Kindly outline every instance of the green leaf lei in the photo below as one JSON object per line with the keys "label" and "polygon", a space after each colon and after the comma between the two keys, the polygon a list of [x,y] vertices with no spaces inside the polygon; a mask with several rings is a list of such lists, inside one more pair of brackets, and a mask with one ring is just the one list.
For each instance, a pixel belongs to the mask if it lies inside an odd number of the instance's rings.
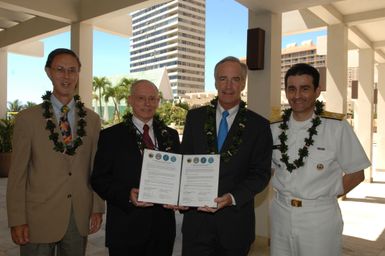
{"label": "green leaf lei", "polygon": [[[162,149],[163,147],[165,151],[170,152],[172,151],[173,140],[169,133],[167,129],[167,126],[156,114],[153,118],[153,125],[159,129],[160,129],[160,135],[161,135],[163,139],[161,140],[162,144]],[[145,144],[143,140],[143,135],[136,127],[133,123],[132,120],[132,113],[128,113],[123,116],[123,121],[128,128],[129,128],[130,132],[134,133],[136,137],[136,141],[139,148],[143,153],[144,147],[145,149]]]}
{"label": "green leaf lei", "polygon": [[288,147],[286,144],[288,138],[286,132],[288,129],[288,122],[290,118],[292,112],[291,108],[284,110],[282,115],[283,123],[279,127],[282,131],[278,138],[279,138],[281,144],[279,148],[282,155],[281,160],[286,166],[287,171],[291,172],[296,169],[304,165],[304,158],[308,156],[308,147],[314,144],[313,136],[318,134],[316,129],[321,123],[320,115],[323,111],[324,106],[323,102],[317,100],[315,103],[315,108],[314,112],[316,116],[311,120],[312,126],[308,129],[309,137],[304,139],[305,145],[298,150],[299,158],[293,161],[294,162],[289,162],[289,157],[287,153]]}
{"label": "green leaf lei", "polygon": [[78,110],[78,114],[79,118],[77,125],[78,125],[77,130],[77,137],[71,144],[67,145],[60,141],[59,140],[59,134],[55,131],[56,125],[52,120],[53,116],[51,98],[52,92],[46,90],[46,94],[42,96],[43,101],[42,106],[43,110],[43,116],[46,120],[46,129],[50,131],[49,139],[54,142],[54,150],[68,155],[75,155],[76,150],[79,146],[83,144],[82,138],[86,135],[85,127],[87,123],[86,124],[85,118],[87,114],[84,109],[84,105],[81,101],[79,95],[74,95],[75,105]]}
{"label": "green leaf lei", "polygon": [[[242,136],[247,122],[246,111],[247,113],[246,103],[242,99],[239,105],[238,118],[239,121],[237,133],[232,137],[232,141],[229,144],[229,148],[225,151],[221,152],[221,159],[225,162],[230,161],[231,157],[236,154],[239,150],[240,145],[242,142]],[[218,102],[218,97],[214,98],[207,107],[207,120],[204,126],[205,132],[207,138],[209,153],[214,154],[218,153],[216,142],[216,110]]]}

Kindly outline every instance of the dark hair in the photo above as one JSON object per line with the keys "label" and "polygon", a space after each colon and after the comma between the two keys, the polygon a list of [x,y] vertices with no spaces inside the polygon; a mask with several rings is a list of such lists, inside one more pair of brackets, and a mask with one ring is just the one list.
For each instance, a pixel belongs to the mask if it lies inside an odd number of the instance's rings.
{"label": "dark hair", "polygon": [[215,66],[214,71],[214,76],[216,80],[217,78],[217,70],[219,66],[220,65],[226,62],[233,62],[238,63],[241,67],[241,71],[242,79],[245,80],[247,75],[247,69],[248,69],[246,64],[241,62],[238,58],[231,56],[227,56],[218,62]]}
{"label": "dark hair", "polygon": [[297,76],[304,75],[308,75],[312,77],[313,79],[314,90],[315,89],[317,89],[319,85],[320,75],[317,69],[310,65],[305,63],[299,63],[294,65],[286,72],[285,77],[285,89],[286,89],[288,85],[287,82],[289,76],[294,76],[299,75]]}
{"label": "dark hair", "polygon": [[58,48],[54,50],[50,52],[50,53],[48,56],[45,67],[48,68],[50,68],[55,57],[59,55],[66,54],[73,56],[77,61],[79,65],[79,70],[81,66],[81,63],[76,53],[69,49],[63,48]]}

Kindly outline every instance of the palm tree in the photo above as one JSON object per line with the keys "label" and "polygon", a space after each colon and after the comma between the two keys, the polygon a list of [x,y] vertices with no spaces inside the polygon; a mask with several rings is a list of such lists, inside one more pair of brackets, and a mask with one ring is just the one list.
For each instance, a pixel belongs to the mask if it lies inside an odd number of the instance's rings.
{"label": "palm tree", "polygon": [[30,101],[26,101],[28,102],[24,105],[23,104],[23,109],[27,109],[37,105],[36,103]]}
{"label": "palm tree", "polygon": [[11,102],[8,102],[8,107],[7,111],[10,112],[19,112],[24,109],[23,104],[17,99]]}
{"label": "palm tree", "polygon": [[118,94],[117,96],[119,101],[117,102],[121,103],[119,102],[124,99],[127,101],[128,97],[130,94],[131,87],[134,82],[138,80],[137,79],[133,79],[123,78],[117,83],[116,87],[120,87],[121,88],[117,89]]}
{"label": "palm tree", "polygon": [[112,85],[111,84],[107,77],[95,77],[97,76],[93,77],[93,89],[98,92],[99,108],[100,115],[102,115],[102,95],[104,94],[106,86]]}
{"label": "palm tree", "polygon": [[116,96],[117,92],[116,88],[118,87],[113,87],[110,85],[106,87],[105,87],[103,95],[104,97],[104,101],[107,102],[108,102],[110,98],[112,99],[114,106],[114,119],[116,119],[117,118],[120,122],[119,111],[118,103],[116,100]]}

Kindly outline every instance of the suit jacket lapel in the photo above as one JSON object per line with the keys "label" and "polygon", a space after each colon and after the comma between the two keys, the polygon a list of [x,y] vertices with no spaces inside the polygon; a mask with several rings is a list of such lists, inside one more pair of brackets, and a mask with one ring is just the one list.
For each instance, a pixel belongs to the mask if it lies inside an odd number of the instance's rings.
{"label": "suit jacket lapel", "polygon": [[155,139],[155,142],[154,142],[157,147],[158,150],[165,151],[165,148],[163,146],[164,139],[161,134],[159,127],[157,126],[155,122],[153,122],[153,127]]}

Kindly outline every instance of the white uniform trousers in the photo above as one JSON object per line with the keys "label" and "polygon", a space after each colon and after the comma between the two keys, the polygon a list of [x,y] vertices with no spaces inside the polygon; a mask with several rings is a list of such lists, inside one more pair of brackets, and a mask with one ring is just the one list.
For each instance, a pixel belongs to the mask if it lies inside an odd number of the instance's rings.
{"label": "white uniform trousers", "polygon": [[341,212],[336,198],[332,198],[319,200],[296,200],[292,201],[292,199],[277,193],[273,200],[270,207],[271,223],[271,256],[338,256],[342,255],[342,236],[343,224]]}

